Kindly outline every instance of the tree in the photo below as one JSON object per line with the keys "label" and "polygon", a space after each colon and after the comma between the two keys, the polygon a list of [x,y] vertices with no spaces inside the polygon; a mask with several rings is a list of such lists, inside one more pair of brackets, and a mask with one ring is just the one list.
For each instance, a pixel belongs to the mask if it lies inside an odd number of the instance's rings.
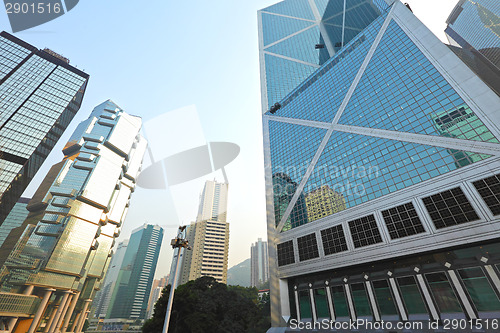
{"label": "tree", "polygon": [[[270,326],[270,321],[263,306],[259,304],[257,297],[257,289],[237,286],[228,286],[217,282],[213,277],[202,277],[178,287],[175,292],[169,327],[169,333],[208,332],[225,332],[229,333],[238,332],[258,333],[266,331]],[[160,298],[155,305],[153,318],[147,321],[143,327],[143,333],[157,333],[162,331],[163,324],[170,290],[170,285],[164,289]]]}

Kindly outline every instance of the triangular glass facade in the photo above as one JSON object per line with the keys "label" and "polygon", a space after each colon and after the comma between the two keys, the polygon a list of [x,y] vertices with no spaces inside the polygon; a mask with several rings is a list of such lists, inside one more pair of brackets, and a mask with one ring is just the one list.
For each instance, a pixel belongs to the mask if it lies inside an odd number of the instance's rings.
{"label": "triangular glass facade", "polygon": [[262,13],[262,24],[270,28],[265,30],[264,29],[263,37],[264,45],[266,46],[277,41],[297,32],[304,29],[309,27],[315,24],[313,21],[309,21],[292,18],[276,15],[266,13]]}
{"label": "triangular glass facade", "polygon": [[[302,220],[294,222],[299,225],[309,222],[311,213],[309,207],[314,207],[315,203],[326,200],[326,196],[335,198],[336,211],[332,210],[331,215],[343,209],[350,208],[368,201],[438,176],[492,156],[426,145],[341,132],[333,132],[301,194],[304,199],[307,214],[303,214]],[[302,206],[301,202],[297,203]]]}
{"label": "triangular glass facade", "polygon": [[[326,122],[330,122],[334,119],[335,115],[352,83],[372,44],[382,25],[385,15],[375,20],[367,29],[332,58],[310,78],[305,82],[311,82],[310,87],[306,84],[302,85],[286,99],[282,103],[282,108],[274,115],[279,116]],[[307,85],[307,89],[300,93],[300,98],[296,98],[300,90]]]}
{"label": "triangular glass facade", "polygon": [[392,21],[386,31],[345,110],[340,119],[339,123],[344,124],[407,132],[441,136],[480,141],[499,142],[466,103],[396,23]]}
{"label": "triangular glass facade", "polygon": [[[308,167],[326,133],[326,130],[304,126],[273,121],[269,121],[269,130],[270,136],[277,138],[271,142],[270,147],[272,166],[272,172],[275,197],[275,207],[276,221],[278,224],[282,216],[294,194]],[[290,145],[294,145],[294,151],[289,150]]]}

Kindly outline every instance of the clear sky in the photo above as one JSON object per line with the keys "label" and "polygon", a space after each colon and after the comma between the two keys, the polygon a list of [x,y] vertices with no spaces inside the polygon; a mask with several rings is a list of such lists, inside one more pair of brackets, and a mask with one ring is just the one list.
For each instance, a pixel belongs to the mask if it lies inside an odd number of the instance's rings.
{"label": "clear sky", "polygon": [[[229,268],[250,257],[250,244],[260,238],[266,239],[265,207],[257,26],[257,10],[279,2],[275,0],[240,1],[236,0],[130,1],[108,0],[104,1],[82,0],[72,11],[50,22],[15,35],[38,48],[48,47],[70,59],[72,64],[90,74],[89,85],[80,111],[27,190],[24,196],[31,196],[50,166],[62,158],[61,148],[78,123],[88,117],[93,107],[108,99],[112,100],[129,113],[141,116],[145,122],[169,111],[195,104],[205,141],[226,141],[238,144],[241,149],[240,155],[225,168],[230,183],[228,217],[230,224]],[[133,195],[130,209],[120,239],[128,238],[131,230],[146,222],[166,226],[163,246],[156,275],[161,276],[169,272],[172,253],[169,243],[176,231],[175,225],[189,223],[196,218],[199,195],[206,179],[224,180],[219,171],[202,178],[177,186],[170,191],[137,189]],[[418,18],[426,24],[444,42],[445,20],[458,0],[407,0]],[[11,32],[5,11],[0,11],[0,25],[2,29]],[[165,124],[165,132],[172,128],[172,124]],[[185,133],[190,136],[194,128],[188,128]],[[177,142],[163,142],[166,147]],[[191,136],[201,137],[198,131]]]}

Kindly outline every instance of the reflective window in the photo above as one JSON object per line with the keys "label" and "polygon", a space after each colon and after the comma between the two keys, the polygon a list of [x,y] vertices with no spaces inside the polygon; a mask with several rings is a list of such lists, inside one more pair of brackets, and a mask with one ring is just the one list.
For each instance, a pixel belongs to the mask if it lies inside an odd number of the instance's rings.
{"label": "reflective window", "polygon": [[312,314],[309,290],[301,290],[298,292],[299,296],[299,300],[300,318],[303,319],[312,318]]}
{"label": "reflective window", "polygon": [[380,280],[378,281],[373,281],[372,284],[376,299],[381,315],[396,315],[398,314],[389,284],[387,280]]}
{"label": "reflective window", "polygon": [[334,310],[336,318],[343,317],[349,317],[349,307],[345,293],[345,291],[344,286],[340,285],[338,286],[332,286],[331,288],[332,298],[333,300]]}
{"label": "reflective window", "polygon": [[316,309],[316,313],[318,318],[330,318],[330,316],[328,302],[327,296],[325,288],[319,288],[313,290]]}
{"label": "reflective window", "polygon": [[455,293],[445,273],[441,272],[437,273],[426,274],[425,276],[435,301],[441,313],[457,313],[462,312],[462,309]]}
{"label": "reflective window", "polygon": [[495,175],[490,177],[480,180],[473,182],[473,184],[491,211],[493,215],[500,215],[500,175]]}
{"label": "reflective window", "polygon": [[399,286],[401,296],[405,305],[407,311],[409,315],[428,314],[427,309],[423,299],[416,281],[412,275],[407,277],[402,277],[396,279]]}
{"label": "reflective window", "polygon": [[458,187],[445,191],[439,193],[422,199],[436,228],[439,229],[464,223],[479,220],[479,217],[460,187]]}
{"label": "reflective window", "polygon": [[369,300],[364,283],[356,283],[350,285],[354,304],[357,317],[361,317],[372,316],[372,313]]}
{"label": "reflective window", "polygon": [[487,312],[500,310],[500,302],[496,294],[480,266],[475,268],[470,268],[458,270],[458,272],[477,310]]}
{"label": "reflective window", "polygon": [[425,231],[412,202],[406,204],[391,208],[387,210],[382,211],[382,215],[387,226],[391,239],[395,239],[404,237],[416,234],[425,232]]}

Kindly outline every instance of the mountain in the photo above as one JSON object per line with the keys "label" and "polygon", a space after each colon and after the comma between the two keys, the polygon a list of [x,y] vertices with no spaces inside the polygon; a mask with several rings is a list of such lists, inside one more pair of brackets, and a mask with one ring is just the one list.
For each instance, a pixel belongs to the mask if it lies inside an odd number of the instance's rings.
{"label": "mountain", "polygon": [[227,276],[227,285],[237,285],[245,287],[250,287],[250,257],[248,259],[228,269]]}

